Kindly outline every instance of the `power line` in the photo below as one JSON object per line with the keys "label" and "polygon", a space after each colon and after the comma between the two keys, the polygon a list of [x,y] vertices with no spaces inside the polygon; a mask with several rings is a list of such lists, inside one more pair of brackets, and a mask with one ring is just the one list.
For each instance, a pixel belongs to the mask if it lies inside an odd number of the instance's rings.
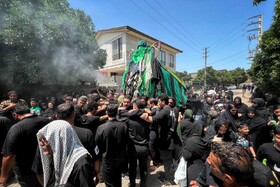
{"label": "power line", "polygon": [[[225,57],[219,60],[213,61],[215,62],[208,63],[208,66],[211,65],[221,62],[225,62],[224,61],[234,57],[237,56],[239,57],[245,53],[247,53],[247,50],[242,50],[244,51],[240,51],[234,54],[227,57]],[[197,66],[189,67],[185,69],[178,69],[181,70],[192,69],[203,68],[204,65],[205,67],[205,64],[201,64],[203,65]],[[232,61],[231,63],[233,63]]]}
{"label": "power line", "polygon": [[240,28],[242,28],[242,32],[244,32],[245,28],[244,26],[246,22],[245,20],[242,24],[237,27],[234,27],[233,30],[232,28],[230,32],[228,32],[222,37],[216,41],[209,45],[210,46],[213,48],[213,47],[222,41],[228,38],[231,33],[235,33],[233,34],[240,32]]}
{"label": "power line", "polygon": [[190,40],[189,39],[186,35],[177,28],[174,24],[164,17],[164,15],[163,15],[155,8],[149,3],[145,0],[144,1],[145,3],[156,12],[169,24],[173,26],[174,30],[175,29],[181,34],[188,40],[200,49],[201,49],[201,47],[197,45],[197,44]]}
{"label": "power line", "polygon": [[[230,36],[229,34],[229,38],[222,39],[225,41],[223,42],[221,42],[214,47],[213,46],[211,47],[212,51],[212,53],[216,52],[219,49],[229,45],[230,44],[235,41],[236,41],[236,38],[241,37],[243,37],[245,35],[245,31],[242,31],[241,36],[239,32],[241,31],[237,31],[235,32]],[[220,41],[222,41],[221,39]]]}
{"label": "power line", "polygon": [[232,55],[219,60],[209,63],[209,65],[211,65],[219,62],[224,61],[233,57],[241,54],[245,52],[247,53],[247,50],[243,50],[243,51],[238,52]]}
{"label": "power line", "polygon": [[132,1],[134,0],[130,0],[133,4],[143,11],[144,13],[150,17],[161,26],[175,37],[195,51],[200,54],[200,50],[199,52],[198,50],[194,48],[184,40],[181,40],[183,39],[179,37],[169,29],[162,24],[157,20],[141,7],[134,2]]}
{"label": "power line", "polygon": [[184,31],[185,32],[196,42],[198,43],[200,48],[203,48],[201,47],[205,45],[202,44],[189,33],[185,28],[186,27],[181,26],[183,25],[179,23],[181,22],[176,21],[178,20],[174,18],[165,7],[163,7],[161,3],[156,0],[156,3],[163,9],[165,13],[167,13],[169,17],[171,17],[174,21],[175,22],[181,27]]}
{"label": "power line", "polygon": [[[233,42],[236,41],[236,38],[240,37],[240,35],[235,35],[237,36],[233,37],[229,40],[224,43],[223,42],[223,46],[222,44],[218,47],[214,48],[214,50],[212,50],[212,53],[210,50],[211,54],[217,51],[219,51],[217,50],[223,48],[227,46]],[[213,49],[212,47],[211,49]],[[241,36],[242,37],[242,34]]]}

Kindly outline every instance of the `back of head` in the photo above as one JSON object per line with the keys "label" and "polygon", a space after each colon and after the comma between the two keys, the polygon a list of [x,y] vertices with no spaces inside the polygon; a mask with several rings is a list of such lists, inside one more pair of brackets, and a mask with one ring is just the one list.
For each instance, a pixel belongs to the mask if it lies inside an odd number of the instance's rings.
{"label": "back of head", "polygon": [[153,98],[150,99],[150,104],[158,105],[157,104],[157,99]]}
{"label": "back of head", "polygon": [[142,109],[146,107],[145,106],[141,100],[136,100],[135,103],[137,105],[138,109]]}
{"label": "back of head", "polygon": [[253,162],[253,158],[249,150],[245,149],[241,146],[231,142],[219,142],[221,143],[214,142],[211,149],[215,156],[217,156],[220,160],[220,165],[218,166],[222,173],[227,174],[234,178],[234,180],[236,184],[243,185],[248,185],[252,179],[254,172]]}
{"label": "back of head", "polygon": [[95,94],[90,97],[92,97],[92,101],[97,102],[102,98],[98,95]]}
{"label": "back of head", "polygon": [[30,111],[30,110],[27,105],[19,104],[18,104],[14,107],[13,112],[19,115],[23,115],[31,112]]}
{"label": "back of head", "polygon": [[118,110],[118,105],[114,104],[109,104],[106,109],[106,112],[109,117],[112,118],[116,117]]}
{"label": "back of head", "polygon": [[67,120],[70,116],[71,118],[71,116],[74,111],[74,106],[70,103],[62,103],[64,104],[60,104],[57,108],[57,113],[56,111],[57,117],[58,119]]}
{"label": "back of head", "polygon": [[99,105],[95,102],[90,102],[92,103],[88,103],[86,106],[86,110],[85,111],[86,113],[89,112],[93,111],[94,109],[97,110]]}

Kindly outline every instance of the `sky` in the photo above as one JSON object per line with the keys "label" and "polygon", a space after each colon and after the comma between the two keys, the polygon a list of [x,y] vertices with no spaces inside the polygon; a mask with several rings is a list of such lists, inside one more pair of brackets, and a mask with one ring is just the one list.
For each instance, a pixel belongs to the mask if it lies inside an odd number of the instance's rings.
{"label": "sky", "polygon": [[253,0],[169,0],[68,0],[72,8],[83,10],[85,13],[91,17],[95,26],[95,31],[123,26],[129,26],[135,29],[183,51],[183,53],[176,54],[176,71],[192,73],[205,67],[205,48],[207,48],[207,66],[211,66],[216,70],[220,70],[224,69],[231,70],[235,69],[239,67],[246,70],[250,68],[251,64],[249,57],[249,51],[255,48],[257,44],[257,39],[253,39],[250,43],[248,37],[253,35],[257,36],[257,31],[249,31],[257,28],[259,19],[255,16],[262,15],[262,31],[269,29],[273,21],[273,17],[275,0],[268,0],[262,3],[257,6],[253,6]]}

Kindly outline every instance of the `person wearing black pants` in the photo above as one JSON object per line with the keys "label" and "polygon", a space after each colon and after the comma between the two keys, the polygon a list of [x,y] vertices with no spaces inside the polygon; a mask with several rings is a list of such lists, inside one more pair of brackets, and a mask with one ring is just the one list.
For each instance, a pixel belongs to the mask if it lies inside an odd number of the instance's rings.
{"label": "person wearing black pants", "polygon": [[129,161],[129,173],[130,187],[135,187],[136,185],[135,181],[136,179],[137,159],[139,163],[140,179],[140,187],[146,187],[147,175],[147,165],[148,155],[149,151],[148,146],[145,146],[133,145],[133,142],[131,146],[130,144],[128,147]]}
{"label": "person wearing black pants", "polygon": [[160,155],[158,147],[158,137],[157,132],[154,128],[153,126],[151,130],[150,129],[149,140],[149,147],[150,155],[152,159],[153,163],[153,165],[157,167],[158,166],[159,166],[161,162]]}
{"label": "person wearing black pants", "polygon": [[147,169],[148,171],[147,165],[149,150],[148,142],[149,136],[149,127],[150,123],[145,121],[140,118],[144,111],[144,107],[143,103],[139,100],[138,100],[134,102],[133,103],[133,110],[128,113],[130,113],[130,117],[129,118],[126,122],[128,127],[129,136],[128,151],[129,171],[130,187],[135,187],[136,185],[135,181],[136,177],[137,160],[139,161],[140,179],[140,187],[146,187],[147,175]]}

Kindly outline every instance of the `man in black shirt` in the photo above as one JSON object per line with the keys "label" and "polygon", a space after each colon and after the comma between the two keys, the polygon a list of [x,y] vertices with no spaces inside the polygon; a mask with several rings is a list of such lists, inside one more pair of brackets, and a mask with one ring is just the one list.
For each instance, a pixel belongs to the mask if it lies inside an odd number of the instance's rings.
{"label": "man in black shirt", "polygon": [[133,108],[134,109],[129,112],[131,114],[130,118],[126,121],[128,127],[129,135],[128,149],[129,171],[130,187],[134,187],[136,186],[135,179],[136,181],[136,176],[137,160],[139,164],[140,176],[140,187],[146,187],[147,175],[147,166],[149,150],[148,144],[149,134],[149,125],[151,124],[145,121],[140,118],[144,111],[144,106],[142,101],[140,100],[136,100],[133,104]]}
{"label": "man in black shirt", "polygon": [[38,116],[31,114],[29,108],[25,105],[16,105],[13,112],[13,115],[15,119],[20,121],[11,127],[8,133],[4,144],[2,150],[3,158],[2,163],[2,167],[0,181],[0,185],[5,186],[13,167],[18,182],[22,186],[39,186],[36,176],[31,169],[35,154],[36,153],[37,143],[36,133],[49,122],[49,118]]}
{"label": "man in black shirt", "polygon": [[262,162],[264,160],[262,159],[267,159],[266,164],[267,162],[267,166],[269,166],[277,175],[280,180],[280,125],[276,125],[278,126],[274,127],[274,134],[273,136],[276,142],[266,143],[260,146],[257,152],[257,159]]}
{"label": "man in black shirt", "polygon": [[130,97],[126,96],[124,96],[122,104],[118,109],[118,112],[116,118],[119,121],[126,121],[124,120],[128,119],[129,116],[128,111],[132,109],[131,105],[131,101]]}
{"label": "man in black shirt", "polygon": [[87,97],[86,96],[83,96],[79,97],[79,98],[76,105],[74,105],[75,113],[75,126],[79,126],[83,125],[81,123],[81,117],[84,113],[84,108],[86,105],[87,101]]}
{"label": "man in black shirt", "polygon": [[165,179],[172,183],[174,174],[172,171],[172,167],[173,161],[172,150],[173,152],[174,148],[173,134],[175,130],[175,114],[174,112],[168,104],[168,100],[169,100],[168,96],[164,94],[163,94],[158,97],[158,106],[163,109],[157,113],[157,114],[153,116],[149,116],[147,112],[141,115],[141,118],[151,123],[155,123],[158,124],[159,138],[159,145],[160,155],[161,159],[163,162],[165,173]]}
{"label": "man in black shirt", "polygon": [[[155,168],[156,167],[158,167],[162,161],[160,159],[160,155],[158,145],[159,138],[158,133],[158,128],[157,124],[153,123],[150,123],[150,128],[149,141],[149,145],[150,155],[153,162],[153,165],[154,166],[150,166],[150,168],[155,170]],[[145,112],[148,112],[150,116],[152,116],[159,112],[159,109],[157,105],[157,99],[153,98],[152,97],[149,101],[148,99],[148,105],[150,109],[150,110],[145,109]]]}
{"label": "man in black shirt", "polygon": [[99,105],[94,101],[92,102],[87,104],[85,108],[86,108],[85,111],[86,112],[85,114],[81,116],[81,121],[82,127],[84,127],[91,130],[93,134],[93,136],[95,136],[96,130],[98,127],[99,126],[104,123],[104,122],[108,117],[107,115],[99,116],[96,115],[97,110]]}
{"label": "man in black shirt", "polygon": [[98,127],[95,137],[95,141],[102,155],[102,174],[104,181],[107,187],[108,186],[121,187],[121,174],[123,170],[123,167],[126,155],[126,148],[128,139],[127,128],[126,123],[122,122],[116,120],[117,110],[118,112],[118,106],[113,104],[109,104],[106,110],[106,114],[109,116],[108,122]]}

